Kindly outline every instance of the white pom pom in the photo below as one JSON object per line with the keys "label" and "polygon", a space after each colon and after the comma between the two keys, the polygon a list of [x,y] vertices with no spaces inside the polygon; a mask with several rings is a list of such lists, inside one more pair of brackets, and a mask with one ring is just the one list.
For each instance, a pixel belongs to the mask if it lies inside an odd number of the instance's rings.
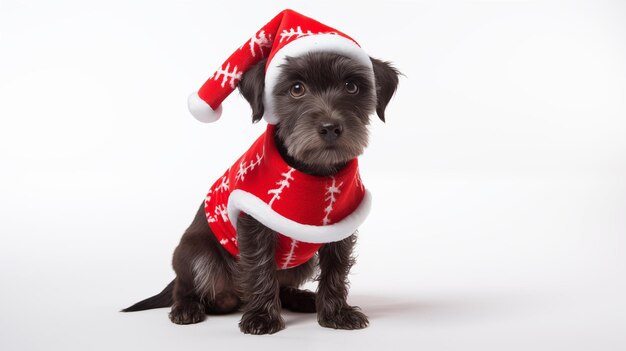
{"label": "white pom pom", "polygon": [[220,117],[222,112],[222,106],[220,105],[217,109],[213,110],[210,105],[200,98],[197,93],[194,93],[189,96],[188,101],[188,106],[189,110],[194,117],[199,121],[205,123],[209,123],[217,121]]}

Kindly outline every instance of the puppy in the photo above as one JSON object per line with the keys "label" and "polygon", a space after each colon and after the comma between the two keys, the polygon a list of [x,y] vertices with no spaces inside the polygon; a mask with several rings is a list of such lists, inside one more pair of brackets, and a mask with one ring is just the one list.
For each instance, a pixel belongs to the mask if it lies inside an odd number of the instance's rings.
{"label": "puppy", "polygon": [[[224,314],[244,310],[239,326],[242,332],[252,334],[272,334],[286,327],[280,313],[281,307],[292,311],[316,313],[320,326],[340,329],[360,329],[368,326],[368,319],[358,308],[347,304],[349,270],[354,263],[352,251],[356,241],[356,232],[342,240],[321,245],[315,256],[292,268],[278,270],[276,255],[281,235],[243,212],[237,217],[236,230],[239,258],[232,255],[216,237],[208,224],[205,204],[202,204],[191,224],[184,234],[174,253],[173,262],[176,278],[160,293],[123,310],[127,312],[171,306],[170,320],[178,324],[197,323],[205,319],[206,314]],[[372,58],[372,69],[348,57],[328,52],[317,52],[295,57],[288,57],[272,93],[275,105],[274,112],[281,118],[274,130],[273,143],[286,164],[300,172],[315,177],[332,177],[348,167],[350,162],[362,154],[368,143],[368,129],[370,115],[376,113],[381,120],[385,120],[385,108],[396,90],[399,72],[388,63]],[[259,121],[264,113],[264,69],[266,60],[262,60],[243,75],[238,85],[240,92],[251,106],[253,122]],[[317,293],[299,289],[303,283],[313,278],[317,271]],[[370,76],[373,67],[374,81]]]}

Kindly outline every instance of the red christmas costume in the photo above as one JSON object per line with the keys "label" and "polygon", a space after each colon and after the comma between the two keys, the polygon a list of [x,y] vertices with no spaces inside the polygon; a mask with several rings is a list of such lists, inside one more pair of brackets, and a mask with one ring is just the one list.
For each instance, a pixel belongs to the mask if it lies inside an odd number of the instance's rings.
{"label": "red christmas costume", "polygon": [[237,256],[236,221],[241,212],[247,213],[266,226],[279,233],[276,254],[276,261],[279,269],[292,268],[309,260],[323,243],[338,241],[350,236],[366,218],[371,204],[370,195],[364,187],[359,176],[357,159],[353,159],[340,171],[332,177],[318,177],[305,174],[289,166],[282,158],[276,148],[274,141],[275,126],[270,124],[265,133],[261,135],[246,153],[242,156],[213,184],[205,200],[205,211],[209,225],[219,241],[231,255]]}
{"label": "red christmas costume", "polygon": [[266,57],[263,104],[264,108],[264,118],[268,123],[267,130],[237,162],[213,185],[206,198],[205,209],[209,225],[222,245],[233,255],[238,255],[236,232],[236,221],[241,212],[247,213],[266,226],[279,233],[276,261],[279,268],[291,268],[303,263],[311,258],[322,244],[341,240],[353,234],[368,214],[371,202],[369,194],[360,182],[357,159],[349,162],[339,173],[332,177],[315,177],[300,172],[288,166],[276,149],[274,142],[274,125],[280,122],[274,112],[273,91],[287,57],[295,57],[313,52],[331,52],[349,57],[369,68],[369,79],[374,83],[374,75],[370,58],[354,39],[342,32],[292,10],[284,10],[279,13],[229,56],[197,92],[189,95],[188,104],[191,114],[201,122],[214,122],[220,118],[222,111],[222,102],[233,92],[244,73]]}

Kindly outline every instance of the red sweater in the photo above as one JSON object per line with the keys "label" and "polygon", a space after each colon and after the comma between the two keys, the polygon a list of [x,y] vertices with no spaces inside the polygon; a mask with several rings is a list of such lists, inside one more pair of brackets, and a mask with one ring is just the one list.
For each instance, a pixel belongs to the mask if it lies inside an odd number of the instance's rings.
{"label": "red sweater", "polygon": [[238,256],[238,250],[236,232],[236,221],[241,212],[248,214],[269,228],[279,233],[276,254],[277,266],[282,269],[295,267],[309,260],[323,243],[339,241],[354,233],[367,216],[371,203],[370,195],[364,187],[359,176],[357,159],[351,160],[345,167],[332,177],[322,177],[307,175],[291,167],[282,159],[274,143],[275,125],[268,125],[265,133],[260,136],[246,153],[241,156],[212,186],[205,199],[205,211],[209,225],[219,241],[231,255]]}

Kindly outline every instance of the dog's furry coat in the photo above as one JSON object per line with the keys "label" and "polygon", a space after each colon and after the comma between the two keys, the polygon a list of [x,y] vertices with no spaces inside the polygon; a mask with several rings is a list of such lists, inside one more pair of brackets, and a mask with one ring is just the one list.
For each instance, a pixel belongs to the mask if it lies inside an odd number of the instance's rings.
{"label": "dog's furry coat", "polygon": [[[210,314],[230,313],[243,307],[243,315],[239,325],[243,333],[260,334],[274,333],[284,328],[284,322],[280,314],[280,307],[299,312],[316,312],[321,326],[342,329],[359,329],[368,325],[368,318],[357,308],[347,304],[348,274],[354,262],[352,250],[356,241],[356,233],[341,241],[325,244],[320,248],[316,257],[292,269],[276,270],[275,253],[277,234],[250,216],[241,216],[237,223],[237,234],[240,256],[238,260],[229,254],[216,239],[208,226],[203,203],[174,253],[173,262],[176,278],[159,294],[135,304],[123,311],[135,311],[153,308],[171,306],[170,319],[177,324],[197,323]],[[384,122],[384,111],[398,84],[398,72],[386,62],[372,59],[375,81],[375,87],[368,77],[368,69],[347,57],[330,53],[312,53],[302,56],[289,58],[281,70],[280,80],[273,92],[277,114],[281,122],[276,126],[275,143],[282,157],[290,166],[310,175],[331,176],[344,167],[348,161],[360,155],[367,145],[369,116],[375,111]],[[252,107],[253,122],[263,117],[264,60],[245,73],[239,84],[240,91]],[[317,294],[297,288],[313,277],[316,267],[319,268]]]}

